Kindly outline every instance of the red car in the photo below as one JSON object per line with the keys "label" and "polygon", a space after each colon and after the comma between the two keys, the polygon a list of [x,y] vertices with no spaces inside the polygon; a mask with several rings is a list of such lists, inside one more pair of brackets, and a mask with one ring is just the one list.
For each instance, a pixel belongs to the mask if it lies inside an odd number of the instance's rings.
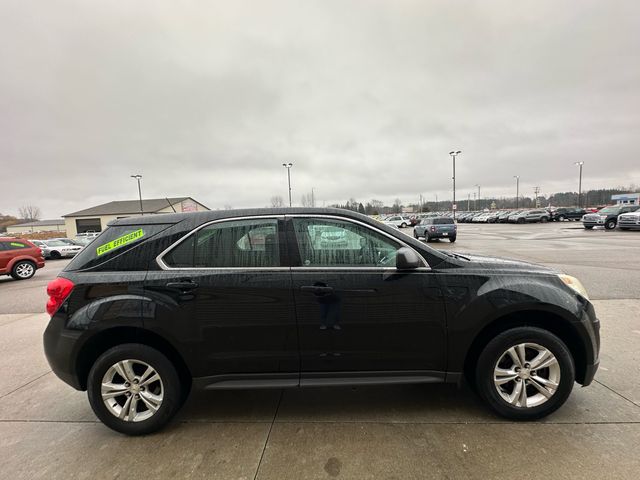
{"label": "red car", "polygon": [[36,246],[27,240],[18,238],[6,237],[0,237],[0,275],[10,275],[17,280],[22,280],[30,278],[34,275],[37,269],[44,267],[45,263],[41,250]]}

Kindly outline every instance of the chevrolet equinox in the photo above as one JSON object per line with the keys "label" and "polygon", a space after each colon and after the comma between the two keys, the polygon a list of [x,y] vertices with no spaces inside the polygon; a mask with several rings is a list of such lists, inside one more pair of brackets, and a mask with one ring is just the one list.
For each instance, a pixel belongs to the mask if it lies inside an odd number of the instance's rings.
{"label": "chevrolet equinox", "polygon": [[146,434],[160,429],[175,415],[192,388],[211,390],[413,383],[460,382],[464,377],[496,414],[515,420],[533,420],[552,413],[566,401],[575,382],[589,386],[598,367],[599,321],[580,281],[545,267],[519,261],[437,251],[407,235],[363,215],[344,210],[289,208],[165,214],[115,220],[47,286],[49,323],[44,334],[44,351],[55,374],[74,388],[87,391],[90,404],[98,418],[111,429],[130,435]]}

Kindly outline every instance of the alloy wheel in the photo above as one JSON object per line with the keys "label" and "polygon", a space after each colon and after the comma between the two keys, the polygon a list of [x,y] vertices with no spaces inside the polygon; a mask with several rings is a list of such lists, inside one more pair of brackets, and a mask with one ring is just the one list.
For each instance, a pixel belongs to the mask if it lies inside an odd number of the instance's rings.
{"label": "alloy wheel", "polygon": [[32,264],[28,263],[21,263],[16,267],[15,272],[18,277],[23,278],[28,278],[33,275],[34,271],[34,268]]}
{"label": "alloy wheel", "polygon": [[153,416],[161,407],[164,397],[164,389],[161,377],[153,367],[143,361],[131,359],[116,362],[108,369],[103,377],[101,385],[101,394],[103,402],[110,413],[121,420],[129,422],[138,422],[146,420]]}
{"label": "alloy wheel", "polygon": [[514,407],[525,408],[536,407],[545,403],[555,394],[560,384],[561,370],[558,361],[551,351],[537,343],[521,343],[511,347],[501,355],[494,368],[494,385],[501,398]]}

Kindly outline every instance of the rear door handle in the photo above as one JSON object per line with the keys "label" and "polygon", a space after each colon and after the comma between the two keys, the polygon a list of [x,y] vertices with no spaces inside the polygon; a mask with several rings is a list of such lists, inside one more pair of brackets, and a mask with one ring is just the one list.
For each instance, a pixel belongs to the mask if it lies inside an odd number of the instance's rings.
{"label": "rear door handle", "polygon": [[317,295],[328,294],[332,293],[335,290],[331,287],[327,286],[317,286],[313,285],[315,286],[301,286],[300,289],[301,291],[306,292],[312,293]]}
{"label": "rear door handle", "polygon": [[199,285],[192,281],[178,281],[176,282],[170,282],[165,285],[166,287],[175,289],[179,290],[183,292],[191,291],[197,289]]}

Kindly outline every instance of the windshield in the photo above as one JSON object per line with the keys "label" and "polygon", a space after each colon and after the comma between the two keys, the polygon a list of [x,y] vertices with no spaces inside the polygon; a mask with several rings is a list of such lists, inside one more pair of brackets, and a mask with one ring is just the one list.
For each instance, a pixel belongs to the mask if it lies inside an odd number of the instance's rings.
{"label": "windshield", "polygon": [[63,246],[68,246],[68,244],[62,241],[58,240],[53,240],[51,241],[47,241],[45,244],[48,246],[52,246],[56,247]]}
{"label": "windshield", "polygon": [[612,207],[606,207],[600,210],[598,213],[603,214],[607,214],[618,213],[618,212],[620,209],[620,207],[610,206]]}

